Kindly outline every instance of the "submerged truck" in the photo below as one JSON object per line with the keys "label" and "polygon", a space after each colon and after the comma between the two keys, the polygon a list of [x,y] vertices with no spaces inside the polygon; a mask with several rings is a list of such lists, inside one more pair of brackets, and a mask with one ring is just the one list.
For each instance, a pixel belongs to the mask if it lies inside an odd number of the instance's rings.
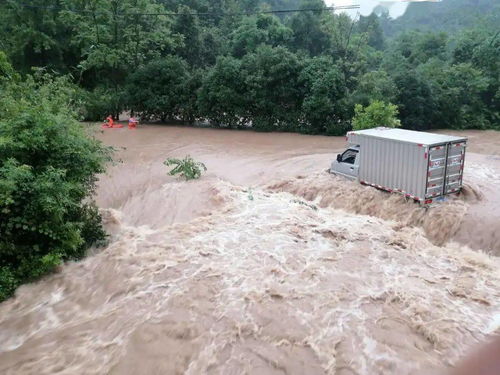
{"label": "submerged truck", "polygon": [[372,186],[386,191],[399,193],[423,204],[430,204],[435,200],[446,195],[460,192],[463,182],[463,175],[467,138],[392,128],[380,127],[366,130],[354,131],[347,133],[348,148],[342,153],[338,155],[336,160],[331,164],[330,172],[358,181],[362,184]]}

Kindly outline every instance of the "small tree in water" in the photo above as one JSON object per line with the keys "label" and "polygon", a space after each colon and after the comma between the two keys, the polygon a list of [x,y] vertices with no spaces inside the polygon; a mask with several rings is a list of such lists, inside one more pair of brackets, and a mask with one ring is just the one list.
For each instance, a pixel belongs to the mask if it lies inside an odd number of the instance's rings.
{"label": "small tree in water", "polygon": [[184,159],[169,158],[163,163],[167,166],[175,166],[168,174],[172,176],[179,175],[187,180],[197,179],[200,178],[202,173],[208,169],[206,167],[203,163],[195,161],[191,156],[187,155]]}
{"label": "small tree in water", "polygon": [[396,118],[399,112],[397,106],[390,103],[385,103],[381,101],[372,101],[366,108],[361,105],[356,103],[355,107],[355,116],[353,117],[352,124],[354,130],[359,130],[372,128],[380,126],[391,127],[397,127],[401,126],[400,120]]}

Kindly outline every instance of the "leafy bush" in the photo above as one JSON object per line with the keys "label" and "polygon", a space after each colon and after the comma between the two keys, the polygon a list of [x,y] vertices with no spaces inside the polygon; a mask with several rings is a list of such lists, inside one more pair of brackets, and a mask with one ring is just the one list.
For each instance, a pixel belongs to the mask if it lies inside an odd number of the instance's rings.
{"label": "leafy bush", "polygon": [[130,108],[140,114],[141,118],[158,119],[164,121],[175,118],[188,119],[192,119],[193,116],[188,105],[190,101],[190,92],[188,89],[188,83],[190,83],[191,76],[186,63],[183,59],[175,56],[168,56],[161,59],[152,61],[141,67],[130,76],[127,88],[127,100]]}
{"label": "leafy bush", "polygon": [[84,103],[79,111],[81,112],[82,118],[88,121],[101,121],[109,115],[111,114],[117,116],[123,108],[123,97],[125,95],[120,93],[116,94],[114,90],[104,87],[98,87],[92,91],[82,91],[81,96]]}
{"label": "leafy bush", "polygon": [[203,163],[195,161],[191,156],[187,155],[184,159],[169,158],[163,163],[167,166],[175,166],[168,174],[172,176],[179,175],[187,180],[197,179],[201,177],[202,172],[207,170],[206,166]]}
{"label": "leafy bush", "polygon": [[346,87],[339,68],[334,64],[331,58],[321,57],[317,57],[308,60],[300,75],[301,83],[304,88],[304,99],[302,105],[302,112],[305,122],[300,130],[305,133],[319,134],[340,135],[345,134],[346,129],[345,125],[353,115],[348,113],[349,106],[344,98]]}
{"label": "leafy bush", "polygon": [[353,129],[356,130],[368,129],[380,126],[389,127],[397,127],[401,126],[400,122],[397,118],[398,112],[397,106],[390,103],[387,104],[381,101],[372,101],[369,106],[365,107],[359,104],[356,104],[355,109],[355,115],[352,121]]}
{"label": "leafy bush", "polygon": [[221,126],[235,128],[244,127],[248,120],[248,116],[245,104],[247,103],[246,92],[243,81],[241,67],[241,61],[232,57],[219,57],[214,67],[208,71],[202,82],[202,85],[198,95],[197,106],[202,116],[216,125]]}
{"label": "leafy bush", "polygon": [[0,300],[9,297],[20,283],[36,279],[53,269],[63,261],[82,257],[89,246],[94,242],[105,238],[98,212],[91,199],[95,189],[96,175],[103,172],[105,163],[110,160],[111,150],[89,136],[75,118],[73,87],[65,78],[53,78],[41,72],[22,81],[15,75],[9,77],[2,75],[0,82]]}

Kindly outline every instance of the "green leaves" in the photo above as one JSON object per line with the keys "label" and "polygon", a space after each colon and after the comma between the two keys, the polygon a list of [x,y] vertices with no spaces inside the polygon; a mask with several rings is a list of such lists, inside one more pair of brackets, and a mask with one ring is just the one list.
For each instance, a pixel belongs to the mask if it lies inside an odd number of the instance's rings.
{"label": "green leaves", "polygon": [[246,90],[244,84],[244,78],[241,66],[241,61],[232,57],[219,57],[214,67],[205,74],[198,96],[197,105],[202,116],[215,124],[213,125],[232,127],[241,127],[245,125],[248,116],[246,106]]}
{"label": "green leaves", "polygon": [[270,45],[272,46],[287,45],[290,41],[292,37],[292,30],[286,26],[282,24],[278,18],[270,15],[258,15],[244,18],[243,18],[238,28],[232,32],[230,44],[232,52],[234,56],[240,58],[248,53],[255,52],[260,45]]}
{"label": "green leaves", "polygon": [[[355,19],[344,13],[310,11],[326,7],[324,0],[160,0],[58,0],[56,9],[45,9],[47,1],[31,0],[33,8],[24,6],[19,1],[6,0],[0,3],[0,46],[24,75],[36,66],[41,67],[35,80],[29,79],[6,95],[0,90],[0,111],[24,123],[26,99],[36,104],[36,110],[43,114],[47,106],[76,108],[80,116],[88,120],[101,120],[109,114],[117,116],[123,111],[133,110],[145,119],[169,121],[207,122],[214,126],[254,129],[264,131],[296,131],[312,134],[342,134],[350,128],[355,104],[367,106],[374,100],[396,103],[403,127],[421,130],[433,128],[500,128],[500,37],[497,28],[500,7],[489,0],[449,0],[434,4],[411,4],[404,15],[393,21],[380,7],[373,14]],[[68,79],[54,80],[44,85],[51,102],[37,103],[33,96],[43,76],[52,71],[71,74],[80,87],[69,84]],[[20,79],[0,52],[0,83]],[[302,12],[273,15],[257,12],[301,8]],[[39,143],[29,145],[41,152],[51,143],[39,138]],[[468,73],[475,82],[464,80]],[[0,144],[10,142],[0,136]],[[465,26],[471,29],[459,33]]]}
{"label": "green leaves", "polygon": [[82,125],[75,120],[75,114],[72,109],[74,88],[65,78],[52,78],[44,73],[28,76],[25,81],[11,80],[3,83],[0,93],[0,287],[0,298],[8,296],[18,284],[38,277],[51,270],[64,260],[81,257],[92,242],[103,239],[105,235],[102,229],[98,212],[89,208],[97,174],[104,172],[104,166],[111,158],[111,150],[105,147],[98,141],[88,136]]}
{"label": "green leaves", "polygon": [[190,96],[194,94],[188,90],[188,83],[191,78],[191,73],[188,69],[187,63],[182,59],[176,56],[168,56],[161,59],[152,61],[139,69],[131,76],[127,85],[127,101],[132,109],[140,114],[141,118],[159,118],[164,121],[168,119],[177,118],[185,119],[192,116],[192,109],[187,107],[190,101]]}
{"label": "green leaves", "polygon": [[252,127],[258,130],[271,131],[275,130],[296,129],[298,125],[301,97],[299,82],[299,78],[302,68],[302,62],[300,58],[285,48],[281,47],[274,48],[267,46],[260,46],[256,52],[245,56],[242,61],[242,78],[245,86],[248,116],[252,121]]}
{"label": "green leaves", "polygon": [[366,129],[383,126],[384,127],[398,127],[402,125],[397,118],[398,112],[397,106],[389,103],[387,104],[381,101],[372,101],[369,106],[365,107],[359,104],[356,104],[355,109],[355,115],[352,121],[353,129],[358,130]]}
{"label": "green leaves", "polygon": [[191,156],[187,155],[184,159],[171,158],[167,159],[164,163],[167,167],[174,166],[174,168],[169,171],[169,175],[173,176],[178,175],[182,177],[187,180],[197,179],[200,178],[202,173],[207,170],[206,166],[203,163],[195,161]]}
{"label": "green leaves", "polygon": [[347,91],[345,80],[338,66],[333,63],[332,59],[325,57],[316,57],[305,61],[303,69],[300,76],[300,82],[304,89],[304,99],[302,103],[302,111],[304,118],[302,125],[302,132],[315,134],[325,133],[339,135],[345,134],[345,124],[349,118],[348,113],[349,111],[348,106],[344,99]]}

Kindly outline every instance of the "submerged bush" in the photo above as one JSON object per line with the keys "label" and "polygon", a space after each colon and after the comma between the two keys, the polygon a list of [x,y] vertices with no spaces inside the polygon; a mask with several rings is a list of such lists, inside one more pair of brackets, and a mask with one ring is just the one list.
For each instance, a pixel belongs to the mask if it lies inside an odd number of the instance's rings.
{"label": "submerged bush", "polygon": [[104,164],[110,160],[111,150],[87,134],[81,124],[76,121],[72,105],[72,86],[63,78],[55,79],[40,73],[34,77],[29,76],[23,81],[17,76],[2,76],[0,80],[0,300],[9,297],[20,283],[33,280],[47,273],[66,260],[80,258],[91,244],[105,238],[100,216],[91,198],[95,190],[96,174],[104,172]]}
{"label": "submerged bush", "polygon": [[201,177],[202,172],[207,170],[206,166],[203,163],[195,161],[191,156],[187,155],[184,159],[169,158],[163,163],[167,166],[175,166],[168,174],[172,176],[179,175],[187,180],[197,179]]}

